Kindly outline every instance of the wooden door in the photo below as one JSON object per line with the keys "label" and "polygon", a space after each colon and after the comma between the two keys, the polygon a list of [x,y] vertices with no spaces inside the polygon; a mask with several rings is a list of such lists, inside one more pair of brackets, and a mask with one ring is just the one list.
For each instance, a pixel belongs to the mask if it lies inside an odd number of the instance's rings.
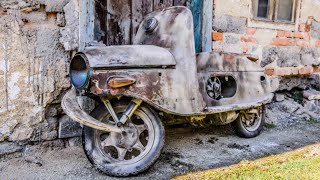
{"label": "wooden door", "polygon": [[[197,52],[201,51],[200,50],[201,42],[202,21],[203,13],[204,1],[214,1],[212,0],[148,0],[95,0],[95,5],[94,38],[97,41],[101,41],[107,45],[125,45],[132,44],[136,34],[139,25],[143,19],[145,15],[155,10],[157,10],[172,6],[186,6],[190,8],[193,13],[194,18],[195,32],[195,43]],[[212,17],[211,15],[208,22],[212,22]]]}
{"label": "wooden door", "polygon": [[145,15],[155,10],[161,9],[167,7],[178,5],[186,6],[187,0],[96,0],[95,9],[96,14],[95,29],[95,39],[99,41],[103,41],[107,45],[124,45],[131,44],[137,31],[139,25],[143,19]]}

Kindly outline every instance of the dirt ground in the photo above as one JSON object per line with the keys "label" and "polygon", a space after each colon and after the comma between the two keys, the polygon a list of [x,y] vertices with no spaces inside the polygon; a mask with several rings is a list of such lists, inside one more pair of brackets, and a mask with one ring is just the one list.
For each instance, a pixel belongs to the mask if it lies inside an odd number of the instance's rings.
{"label": "dirt ground", "polygon": [[[277,128],[265,129],[259,137],[251,139],[243,139],[238,137],[234,134],[229,126],[221,126],[206,128],[167,128],[166,135],[166,144],[161,156],[155,165],[149,171],[130,179],[167,179],[174,176],[187,173],[193,171],[206,169],[229,165],[244,160],[255,159],[270,155],[288,151],[311,144],[320,143],[320,123],[308,122],[310,123],[297,124],[284,129]],[[45,144],[34,146],[29,146],[25,151],[23,157],[2,159],[0,163],[0,179],[24,179],[28,180],[43,179],[75,179],[79,180],[86,179],[116,179],[102,174],[95,170],[91,165],[86,158],[78,140],[74,140],[67,143],[61,142],[52,147],[52,144]]]}

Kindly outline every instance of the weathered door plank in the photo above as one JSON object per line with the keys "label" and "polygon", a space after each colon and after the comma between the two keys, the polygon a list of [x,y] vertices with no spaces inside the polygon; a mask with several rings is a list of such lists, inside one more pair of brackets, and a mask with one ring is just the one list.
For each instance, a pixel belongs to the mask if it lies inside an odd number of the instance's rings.
{"label": "weathered door plank", "polygon": [[130,44],[131,40],[131,0],[107,0],[107,45],[119,45]]}
{"label": "weathered door plank", "polygon": [[203,8],[202,17],[201,24],[202,22],[201,33],[201,47],[200,51],[203,52],[211,52],[212,50],[212,28],[213,10],[213,0],[203,0]]}
{"label": "weathered door plank", "polygon": [[174,0],[173,3],[174,6],[187,6],[187,0]]}
{"label": "weathered door plank", "polygon": [[192,0],[190,9],[191,9],[193,15],[194,27],[194,33],[195,45],[196,51],[197,53],[201,51],[201,37],[202,15],[203,1],[201,0]]}
{"label": "weathered door plank", "polygon": [[135,37],[140,24],[145,16],[149,13],[153,11],[153,1],[151,0],[143,0],[135,1],[133,0],[132,3],[132,33],[131,37],[132,37],[131,43],[134,42]]}
{"label": "weathered door plank", "polygon": [[79,51],[83,51],[86,46],[91,42],[94,40],[94,2],[90,0],[81,0],[79,6],[80,4],[79,23]]}
{"label": "weathered door plank", "polygon": [[95,34],[95,38],[93,38],[97,41],[101,41],[105,44],[109,43],[108,42],[107,31],[107,1],[103,0],[99,1],[95,1],[95,28],[94,32]]}
{"label": "weathered door plank", "polygon": [[164,9],[163,8],[174,6],[173,5],[173,0],[155,0],[153,1],[154,5],[154,10]]}

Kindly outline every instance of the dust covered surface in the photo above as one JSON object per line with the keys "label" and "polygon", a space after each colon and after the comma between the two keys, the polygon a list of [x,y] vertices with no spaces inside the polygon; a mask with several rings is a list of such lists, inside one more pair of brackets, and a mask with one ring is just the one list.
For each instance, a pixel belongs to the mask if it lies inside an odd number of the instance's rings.
{"label": "dust covered surface", "polygon": [[[320,123],[312,121],[293,125],[284,129],[276,127],[274,128],[266,128],[259,137],[251,139],[245,139],[239,138],[234,134],[229,126],[217,126],[204,129],[200,128],[178,127],[180,128],[167,128],[166,141],[165,147],[157,163],[148,171],[131,179],[166,179],[193,171],[219,167],[237,163],[243,160],[251,160],[274,154],[290,151],[303,146],[320,142]],[[74,138],[67,141],[60,140],[52,142],[46,142],[41,145],[28,146],[19,154],[2,157],[0,164],[0,179],[117,179],[102,174],[93,168],[86,158],[82,149],[80,139]]]}

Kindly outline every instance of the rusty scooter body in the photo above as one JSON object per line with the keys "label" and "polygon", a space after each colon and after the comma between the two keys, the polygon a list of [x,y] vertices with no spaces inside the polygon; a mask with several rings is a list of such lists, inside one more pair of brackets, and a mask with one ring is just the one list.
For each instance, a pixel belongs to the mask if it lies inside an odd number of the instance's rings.
{"label": "rusty scooter body", "polygon": [[[72,119],[84,125],[83,136],[84,149],[89,160],[96,168],[109,175],[116,176],[129,176],[142,172],[151,166],[159,156],[164,143],[164,132],[163,123],[168,124],[188,123],[203,125],[213,124],[218,125],[232,123],[236,133],[240,136],[248,138],[255,137],[260,133],[264,123],[264,105],[272,100],[273,95],[271,91],[270,80],[264,73],[257,58],[241,54],[207,53],[195,54],[193,21],[191,11],[184,7],[171,7],[160,11],[150,13],[140,25],[133,45],[115,46],[108,46],[100,45],[87,47],[85,51],[77,53],[73,58],[70,65],[70,76],[73,87],[63,98],[62,106],[67,115]],[[96,99],[99,105],[92,113],[88,114],[80,108],[76,97],[79,93]]]}

